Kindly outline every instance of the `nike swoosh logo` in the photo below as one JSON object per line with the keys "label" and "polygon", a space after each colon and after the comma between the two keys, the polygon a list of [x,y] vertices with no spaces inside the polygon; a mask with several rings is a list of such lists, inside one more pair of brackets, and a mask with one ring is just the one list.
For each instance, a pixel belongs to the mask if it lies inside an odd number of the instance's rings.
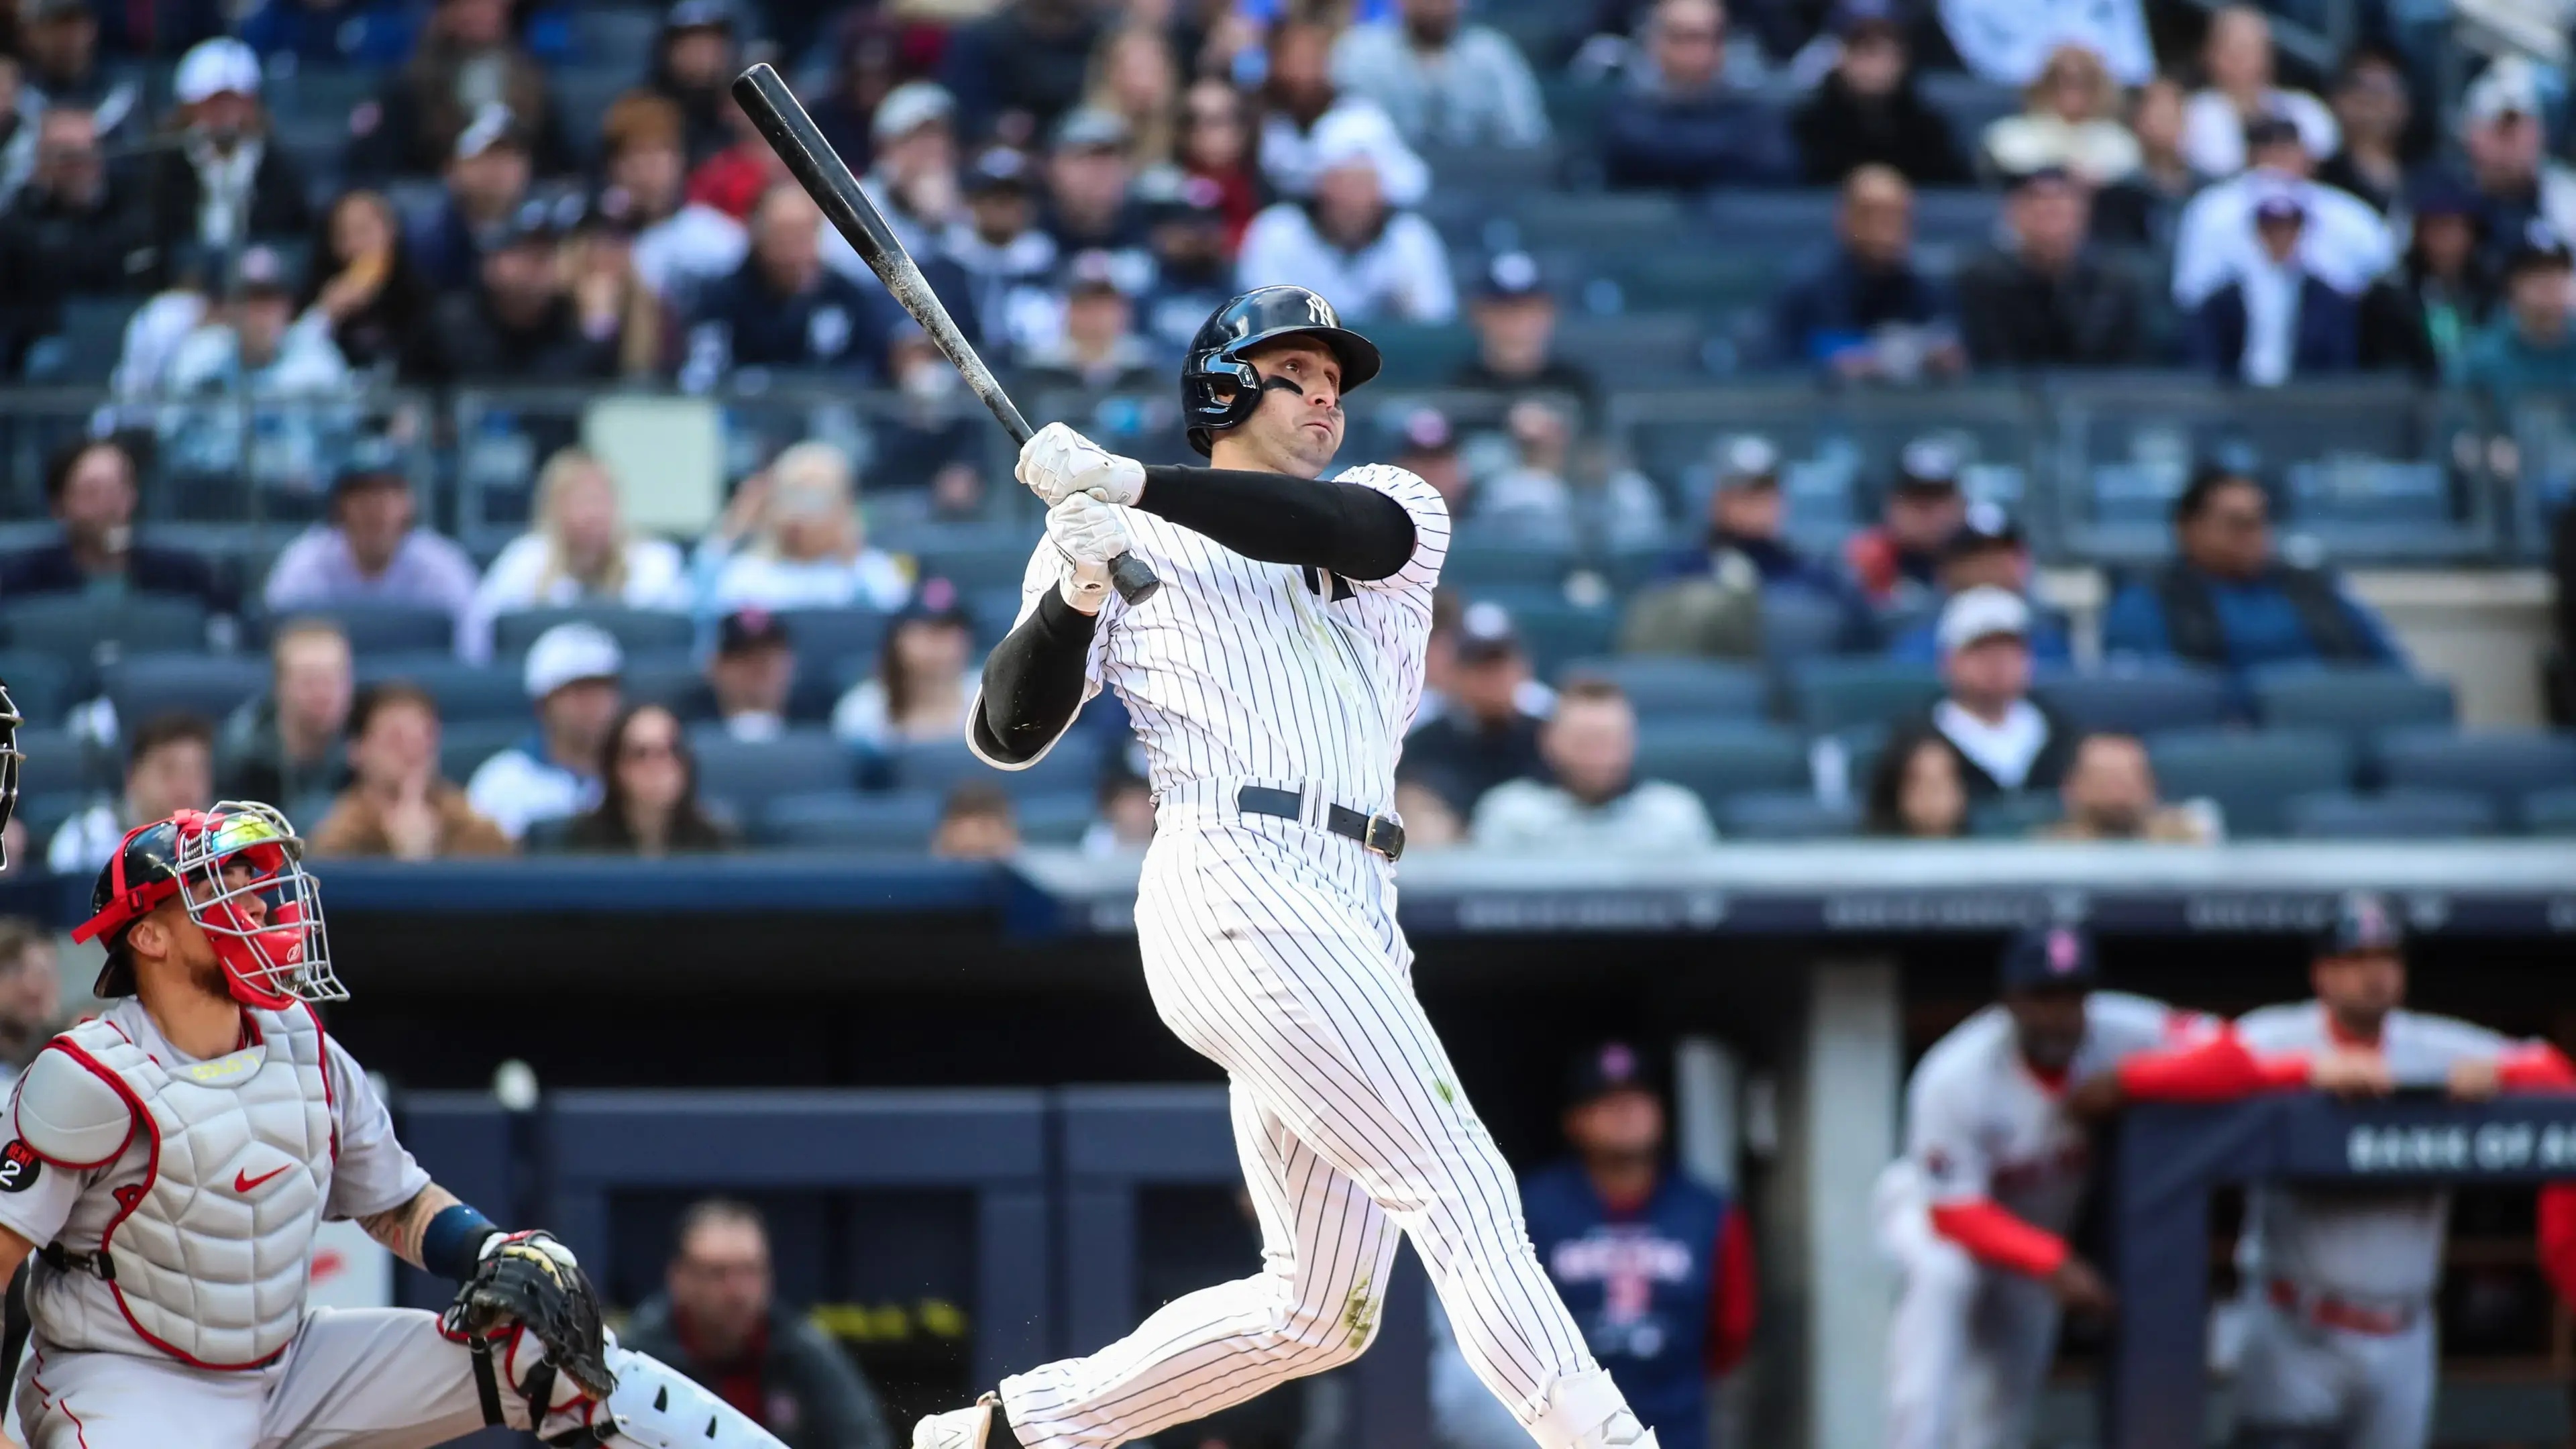
{"label": "nike swoosh logo", "polygon": [[236,1193],[247,1194],[263,1184],[290,1170],[293,1164],[288,1164],[254,1178],[249,1177],[245,1171],[237,1171],[233,1186]]}

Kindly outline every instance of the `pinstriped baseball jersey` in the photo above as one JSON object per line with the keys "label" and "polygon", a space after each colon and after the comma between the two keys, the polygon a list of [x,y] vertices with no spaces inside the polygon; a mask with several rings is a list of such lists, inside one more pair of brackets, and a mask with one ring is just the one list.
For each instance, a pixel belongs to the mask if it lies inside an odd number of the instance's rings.
{"label": "pinstriped baseball jersey", "polygon": [[[1159,796],[1187,780],[1244,779],[1305,782],[1336,803],[1369,812],[1391,804],[1396,757],[1420,701],[1433,594],[1448,547],[1450,523],[1445,501],[1427,481],[1403,469],[1373,464],[1348,470],[1336,479],[1383,492],[1403,507],[1415,526],[1414,552],[1400,571],[1383,580],[1355,581],[1299,567],[1251,561],[1196,532],[1137,509],[1125,513],[1136,553],[1167,585],[1151,602],[1133,609],[1113,595],[1104,607],[1087,662],[1086,698],[1107,683],[1123,698],[1149,758],[1149,784]],[[1061,565],[1052,544],[1040,542],[1024,576],[1021,620],[1057,585]]]}

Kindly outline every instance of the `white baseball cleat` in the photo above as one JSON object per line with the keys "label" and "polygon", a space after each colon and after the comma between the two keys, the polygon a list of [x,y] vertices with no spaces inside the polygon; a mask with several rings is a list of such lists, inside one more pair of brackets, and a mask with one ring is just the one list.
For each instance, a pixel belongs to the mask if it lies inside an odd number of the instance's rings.
{"label": "white baseball cleat", "polygon": [[972,1407],[923,1417],[917,1422],[911,1438],[912,1449],[986,1449],[994,1417],[998,1410],[998,1396],[987,1393]]}

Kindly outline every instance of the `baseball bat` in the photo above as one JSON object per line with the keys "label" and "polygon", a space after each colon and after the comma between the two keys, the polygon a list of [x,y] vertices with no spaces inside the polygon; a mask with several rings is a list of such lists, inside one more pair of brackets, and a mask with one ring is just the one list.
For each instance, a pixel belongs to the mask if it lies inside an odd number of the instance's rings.
{"label": "baseball bat", "polygon": [[[739,75],[730,87],[734,98],[820,210],[884,284],[893,298],[924,330],[935,347],[959,370],[970,390],[989,409],[1015,443],[1025,443],[1034,431],[960,329],[846,164],[819,131],[809,114],[770,65],[760,62]],[[1149,564],[1124,552],[1111,561],[1111,582],[1130,605],[1142,604],[1162,587]]]}

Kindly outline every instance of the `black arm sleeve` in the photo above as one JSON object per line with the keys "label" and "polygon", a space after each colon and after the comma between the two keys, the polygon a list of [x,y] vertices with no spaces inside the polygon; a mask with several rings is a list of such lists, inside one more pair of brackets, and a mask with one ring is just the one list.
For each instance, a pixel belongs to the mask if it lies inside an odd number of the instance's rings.
{"label": "black arm sleeve", "polygon": [[1081,613],[1051,587],[1040,599],[1037,608],[1008,634],[988,657],[983,670],[979,712],[971,724],[976,744],[995,762],[1016,765],[1039,756],[1069,725],[1083,701],[1086,657],[1098,623],[1096,616]]}
{"label": "black arm sleeve", "polygon": [[1243,556],[1265,562],[1317,567],[1349,579],[1371,581],[1394,576],[1413,554],[1415,527],[1402,506],[1386,494],[1355,484],[1321,481],[1263,472],[1156,464],[1145,469],[1146,485],[1138,508],[1205,535]]}

